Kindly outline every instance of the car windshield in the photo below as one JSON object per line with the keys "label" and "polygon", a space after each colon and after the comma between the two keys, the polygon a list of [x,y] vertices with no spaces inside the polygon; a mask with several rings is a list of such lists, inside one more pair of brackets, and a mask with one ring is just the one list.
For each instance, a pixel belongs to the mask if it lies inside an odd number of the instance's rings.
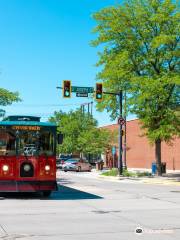
{"label": "car windshield", "polygon": [[59,158],[63,160],[65,159],[66,159],[66,160],[70,158],[69,156],[63,156]]}
{"label": "car windshield", "polygon": [[65,162],[67,163],[74,163],[79,161],[76,159],[70,159]]}

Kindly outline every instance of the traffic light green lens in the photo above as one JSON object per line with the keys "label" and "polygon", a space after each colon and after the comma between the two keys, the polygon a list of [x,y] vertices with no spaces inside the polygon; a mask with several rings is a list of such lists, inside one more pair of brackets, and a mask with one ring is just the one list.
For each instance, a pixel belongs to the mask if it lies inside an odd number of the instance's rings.
{"label": "traffic light green lens", "polygon": [[70,94],[67,90],[65,93],[65,96],[69,96]]}

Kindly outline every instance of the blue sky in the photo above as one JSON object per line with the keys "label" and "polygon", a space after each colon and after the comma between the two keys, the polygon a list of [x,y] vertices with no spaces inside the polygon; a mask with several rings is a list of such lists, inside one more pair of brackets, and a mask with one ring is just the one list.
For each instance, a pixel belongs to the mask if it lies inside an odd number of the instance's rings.
{"label": "blue sky", "polygon": [[[12,91],[18,91],[23,101],[4,108],[8,114],[26,114],[42,116],[44,121],[55,111],[61,110],[66,111],[80,106],[80,104],[92,101],[91,99],[73,97],[67,100],[62,98],[61,91],[56,89],[56,86],[61,86],[63,79],[70,79],[73,86],[95,86],[96,76],[98,69],[94,66],[97,61],[97,53],[98,49],[90,46],[90,41],[96,37],[92,34],[92,30],[96,23],[92,18],[92,14],[102,8],[116,4],[118,0],[20,0],[0,0],[0,20],[1,24],[0,31],[0,87],[6,88]],[[94,107],[94,117],[98,119],[100,125],[104,125],[112,123],[106,113],[100,113],[96,112]]]}

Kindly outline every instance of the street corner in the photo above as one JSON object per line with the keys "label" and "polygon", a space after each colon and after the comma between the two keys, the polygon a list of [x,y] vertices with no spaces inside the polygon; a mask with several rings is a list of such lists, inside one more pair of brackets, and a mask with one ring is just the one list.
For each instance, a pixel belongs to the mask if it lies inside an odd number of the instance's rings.
{"label": "street corner", "polygon": [[165,179],[162,177],[163,178],[158,178],[154,177],[156,178],[148,178],[144,179],[144,177],[141,181],[146,184],[154,184],[161,185],[176,186],[180,186],[180,181],[175,179]]}
{"label": "street corner", "polygon": [[110,181],[113,181],[118,182],[120,180],[119,177],[115,176],[105,176],[101,174],[99,174],[98,177],[98,179]]}

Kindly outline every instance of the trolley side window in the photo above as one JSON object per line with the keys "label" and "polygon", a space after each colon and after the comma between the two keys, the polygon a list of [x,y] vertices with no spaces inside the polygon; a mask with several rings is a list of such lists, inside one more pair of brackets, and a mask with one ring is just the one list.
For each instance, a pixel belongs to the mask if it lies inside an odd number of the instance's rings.
{"label": "trolley side window", "polygon": [[0,155],[15,155],[16,153],[15,147],[16,145],[16,137],[13,131],[10,130],[0,129]]}
{"label": "trolley side window", "polygon": [[46,131],[45,130],[40,132],[39,144],[40,148],[39,155],[41,155],[45,154],[49,156],[55,155],[54,154],[54,136],[52,132]]}

